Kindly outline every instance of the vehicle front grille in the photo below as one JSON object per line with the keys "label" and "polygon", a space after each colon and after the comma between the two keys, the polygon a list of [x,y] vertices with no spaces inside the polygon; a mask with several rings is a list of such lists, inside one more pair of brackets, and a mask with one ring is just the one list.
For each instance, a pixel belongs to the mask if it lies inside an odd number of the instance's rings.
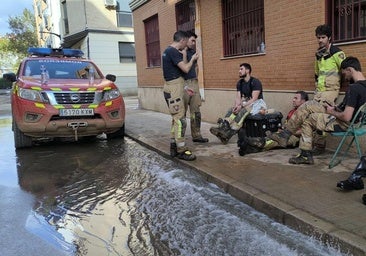
{"label": "vehicle front grille", "polygon": [[54,97],[58,105],[59,104],[90,104],[94,102],[95,96],[95,92],[54,92]]}

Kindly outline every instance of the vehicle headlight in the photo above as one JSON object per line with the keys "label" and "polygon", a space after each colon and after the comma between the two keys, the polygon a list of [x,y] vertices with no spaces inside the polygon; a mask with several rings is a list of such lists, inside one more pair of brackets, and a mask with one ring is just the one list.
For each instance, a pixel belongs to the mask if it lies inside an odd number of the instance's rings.
{"label": "vehicle headlight", "polygon": [[35,90],[27,89],[20,88],[18,93],[19,97],[23,98],[24,99],[30,100],[32,101],[43,102],[43,98],[40,92]]}
{"label": "vehicle headlight", "polygon": [[103,101],[113,100],[113,99],[117,98],[121,95],[119,90],[117,89],[110,89],[112,90],[108,90],[104,91]]}

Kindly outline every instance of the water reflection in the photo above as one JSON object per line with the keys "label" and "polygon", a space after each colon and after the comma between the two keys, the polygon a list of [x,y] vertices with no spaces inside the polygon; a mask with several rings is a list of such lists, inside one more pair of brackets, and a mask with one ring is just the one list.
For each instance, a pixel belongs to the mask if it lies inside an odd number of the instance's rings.
{"label": "water reflection", "polygon": [[0,184],[9,187],[18,187],[17,177],[16,164],[16,159],[14,147],[13,134],[11,130],[11,124],[12,120],[11,116],[0,116],[0,136],[1,140],[0,147]]}
{"label": "water reflection", "polygon": [[274,222],[226,194],[216,187],[203,181],[199,175],[170,161],[126,138],[125,140],[62,144],[37,147],[27,150],[17,151],[19,184],[25,190],[35,195],[39,201],[34,207],[34,214],[30,219],[29,229],[41,236],[50,236],[51,240],[72,255],[297,255],[342,255],[337,251],[331,248],[324,247],[317,242]]}

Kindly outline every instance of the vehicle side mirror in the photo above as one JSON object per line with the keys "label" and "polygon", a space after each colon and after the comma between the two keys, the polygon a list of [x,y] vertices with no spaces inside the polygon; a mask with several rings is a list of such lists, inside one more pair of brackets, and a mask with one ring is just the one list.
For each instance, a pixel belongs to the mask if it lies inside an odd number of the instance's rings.
{"label": "vehicle side mirror", "polygon": [[114,82],[116,81],[116,76],[111,74],[107,74],[106,77],[106,79],[111,81]]}
{"label": "vehicle side mirror", "polygon": [[16,77],[15,73],[5,73],[7,74],[3,74],[3,78],[8,81],[13,82],[15,82],[17,80]]}

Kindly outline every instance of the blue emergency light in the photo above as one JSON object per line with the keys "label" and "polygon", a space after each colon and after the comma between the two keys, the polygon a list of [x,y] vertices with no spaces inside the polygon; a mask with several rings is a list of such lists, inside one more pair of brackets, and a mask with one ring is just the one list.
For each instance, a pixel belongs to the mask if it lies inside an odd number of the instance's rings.
{"label": "blue emergency light", "polygon": [[44,48],[30,47],[28,50],[28,54],[32,55],[46,57],[44,56],[49,56],[68,57],[82,57],[84,54],[81,50],[77,49],[64,49],[48,48]]}

